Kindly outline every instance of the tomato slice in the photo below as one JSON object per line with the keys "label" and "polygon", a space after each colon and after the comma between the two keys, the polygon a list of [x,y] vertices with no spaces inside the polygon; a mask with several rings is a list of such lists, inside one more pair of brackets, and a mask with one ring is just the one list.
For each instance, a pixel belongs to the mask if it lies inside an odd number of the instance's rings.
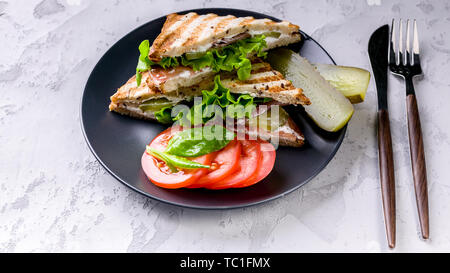
{"label": "tomato slice", "polygon": [[207,185],[206,188],[218,190],[219,189],[224,189],[232,187],[237,184],[242,183],[256,176],[261,160],[262,156],[259,142],[254,140],[244,140],[240,141],[242,146],[238,170],[224,179],[218,182],[211,185]]}
{"label": "tomato slice", "polygon": [[[173,174],[165,163],[144,152],[144,153],[141,159],[141,164],[144,171],[148,178],[156,185],[165,188],[174,189],[188,186],[196,182],[198,179],[206,174],[207,169],[181,170]],[[174,134],[182,130],[182,127],[171,127],[158,135],[149,145],[152,148],[162,151],[167,147],[168,142]],[[209,165],[213,157],[212,153],[206,155],[190,159],[199,163]]]}
{"label": "tomato slice", "polygon": [[196,182],[188,188],[197,188],[202,187],[216,183],[224,179],[236,171],[239,166],[240,157],[241,153],[241,145],[239,141],[233,139],[226,147],[219,151],[211,154],[215,155],[212,160],[211,166],[217,166],[212,170],[206,170],[207,174],[203,176]]}
{"label": "tomato slice", "polygon": [[257,171],[255,175],[248,179],[243,181],[242,183],[238,183],[232,186],[235,188],[247,187],[257,183],[265,178],[272,170],[274,166],[276,155],[275,149],[272,144],[262,140],[259,140],[262,157]]}
{"label": "tomato slice", "polygon": [[151,148],[162,151],[166,148],[170,139],[177,133],[183,130],[184,129],[180,126],[172,126],[174,127],[170,127],[155,137],[149,144]]}

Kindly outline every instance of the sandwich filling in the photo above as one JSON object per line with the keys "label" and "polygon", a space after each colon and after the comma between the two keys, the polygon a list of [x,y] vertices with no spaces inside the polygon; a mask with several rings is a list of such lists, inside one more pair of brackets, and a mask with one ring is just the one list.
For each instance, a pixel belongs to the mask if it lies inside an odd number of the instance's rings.
{"label": "sandwich filling", "polygon": [[[230,89],[223,86],[220,80],[220,76],[217,75],[214,80],[214,87],[210,90],[201,90],[201,100],[195,101],[188,111],[176,112],[174,114],[173,107],[178,104],[168,100],[154,99],[142,103],[139,107],[142,111],[149,111],[153,112],[156,119],[162,123],[167,123],[178,122],[182,125],[197,125],[205,123],[216,118],[222,119],[229,118],[233,119],[246,117],[249,118],[259,104],[271,101],[271,98],[260,98],[254,97],[248,94],[235,94],[230,92]],[[192,98],[187,98],[185,102],[189,102]],[[219,106],[219,112],[215,109]]]}
{"label": "sandwich filling", "polygon": [[251,62],[249,58],[253,56],[266,58],[267,52],[263,51],[266,46],[266,35],[276,36],[281,34],[277,32],[269,32],[253,36],[247,33],[242,33],[230,38],[224,38],[216,41],[209,50],[202,52],[188,52],[178,57],[165,57],[156,62],[149,59],[150,45],[148,40],[144,40],[139,47],[140,54],[136,71],[136,77],[137,85],[140,85],[143,72],[150,70],[156,66],[166,69],[182,66],[191,68],[196,72],[208,66],[213,72],[226,71],[232,71],[236,70],[239,80],[245,80],[250,76],[251,68]]}

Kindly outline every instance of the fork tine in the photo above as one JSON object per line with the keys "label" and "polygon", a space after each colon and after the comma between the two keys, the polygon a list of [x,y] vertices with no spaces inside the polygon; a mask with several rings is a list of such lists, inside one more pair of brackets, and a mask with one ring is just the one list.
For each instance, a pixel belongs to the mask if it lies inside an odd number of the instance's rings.
{"label": "fork tine", "polygon": [[396,62],[395,58],[396,46],[396,40],[395,23],[395,19],[392,19],[391,31],[390,35],[389,54],[389,63],[390,65],[394,65]]}
{"label": "fork tine", "polygon": [[406,50],[405,54],[404,63],[405,65],[409,65],[413,63],[411,59],[410,46],[410,21],[408,18],[406,26]]}
{"label": "fork tine", "polygon": [[403,53],[404,53],[402,31],[403,33],[402,26],[402,19],[400,19],[399,22],[399,34],[398,51],[397,59],[396,61],[397,65],[401,65],[403,61]]}
{"label": "fork tine", "polygon": [[413,65],[420,65],[419,50],[419,42],[417,26],[416,20],[414,18],[414,25],[413,42]]}

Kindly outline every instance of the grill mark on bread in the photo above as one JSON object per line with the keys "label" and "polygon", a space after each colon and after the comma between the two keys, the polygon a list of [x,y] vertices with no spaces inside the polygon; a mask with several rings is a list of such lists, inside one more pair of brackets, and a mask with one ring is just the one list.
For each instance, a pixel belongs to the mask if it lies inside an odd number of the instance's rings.
{"label": "grill mark on bread", "polygon": [[219,33],[223,31],[228,24],[233,20],[237,18],[233,16],[231,17],[225,18],[218,23],[215,28],[213,33],[215,37],[218,33]]}
{"label": "grill mark on bread", "polygon": [[[206,14],[202,21],[189,36],[182,45],[189,48],[191,46],[198,40],[200,33],[202,33],[207,26],[210,21],[215,18],[219,16],[215,14]],[[210,26],[213,28],[214,28],[214,26]]]}
{"label": "grill mark on bread", "polygon": [[175,23],[179,21],[182,16],[181,16],[177,14],[173,13],[174,14],[169,14],[167,17],[166,22],[165,22],[161,31],[162,32],[170,30]]}
{"label": "grill mark on bread", "polygon": [[[271,70],[266,67],[258,67],[260,68],[256,68],[256,69],[251,71],[251,75],[259,73],[261,73],[266,72]],[[275,72],[274,75],[277,75]]]}
{"label": "grill mark on bread", "polygon": [[[185,15],[170,14],[170,20],[176,21],[165,29],[163,25],[162,33],[167,32],[167,35],[162,35],[164,36],[159,35],[155,40],[153,44],[150,49],[149,59],[153,61],[160,61],[162,58],[162,56],[179,37],[192,21],[199,17],[199,15],[195,13],[189,13]],[[162,52],[156,56],[155,56],[154,52],[158,47]],[[179,22],[181,22],[177,26],[173,26]]]}
{"label": "grill mark on bread", "polygon": [[246,25],[247,25],[256,20],[252,17],[246,17],[239,25],[244,27],[245,29]]}
{"label": "grill mark on bread", "polygon": [[198,33],[198,29],[203,22],[203,21],[208,19],[209,15],[206,15],[202,16],[194,16],[190,22],[185,24],[183,31],[180,33],[178,38],[176,38],[174,42],[169,46],[174,47],[183,47],[185,42],[189,39],[196,33]]}
{"label": "grill mark on bread", "polygon": [[199,33],[199,38],[196,42],[195,40],[196,44],[198,42],[201,44],[208,40],[208,36],[209,37],[214,35],[214,30],[217,24],[225,18],[230,17],[232,16],[218,16],[216,17],[215,17],[209,21],[207,26],[203,32]]}
{"label": "grill mark on bread", "polygon": [[265,21],[265,25],[272,25],[277,24],[275,22],[271,21],[267,21],[266,23]]}
{"label": "grill mark on bread", "polygon": [[[251,75],[256,74],[262,73],[265,72],[272,71],[272,68],[271,67],[268,63],[252,63],[252,66]],[[275,72],[272,74],[277,75],[279,75],[275,71],[272,72]]]}
{"label": "grill mark on bread", "polygon": [[290,82],[282,78],[262,77],[264,78],[260,78],[250,81],[236,81],[231,85],[234,87],[239,87],[252,86],[253,89],[260,90],[267,90],[270,92],[278,92],[283,91],[292,90],[296,89]]}
{"label": "grill mark on bread", "polygon": [[223,86],[230,88],[231,93],[251,93],[256,94],[261,97],[269,97],[286,104],[301,104],[306,105],[310,104],[309,99],[303,94],[303,90],[294,86],[290,81],[286,80],[280,72],[273,70],[270,64],[264,62],[259,58],[252,59],[252,67],[251,76],[246,80],[241,81],[237,79],[235,75],[226,74],[222,74],[221,78]]}
{"label": "grill mark on bread", "polygon": [[[259,78],[245,80],[243,81],[239,81],[240,83],[245,84],[266,83],[280,80],[284,79],[278,75],[275,76],[267,76]],[[257,75],[259,74],[255,74],[253,75]]]}
{"label": "grill mark on bread", "polygon": [[[149,59],[153,61],[158,61],[162,60],[161,55],[167,50],[163,48],[164,43],[170,38],[170,35],[158,35],[158,36],[154,41],[150,49],[149,55]],[[187,16],[185,15],[180,15],[173,13],[168,15],[166,21],[163,26],[161,32],[162,33],[166,33],[170,34],[173,30],[174,29],[183,22],[183,16]],[[158,55],[154,54],[154,51],[158,49],[161,51]]]}
{"label": "grill mark on bread", "polygon": [[274,85],[274,86],[269,87],[269,91],[267,92],[275,93],[279,93],[280,91],[284,91],[284,87],[283,89],[282,87],[278,85]]}
{"label": "grill mark on bread", "polygon": [[139,87],[136,84],[135,75],[128,80],[127,83],[120,87],[115,94],[111,97],[111,101],[115,103],[128,100],[144,100],[149,97],[160,95],[162,94],[162,91],[154,84],[149,76],[149,71],[142,73],[142,81]]}
{"label": "grill mark on bread", "polygon": [[169,14],[160,34],[155,40],[150,50],[149,58],[154,61],[158,61],[167,56],[180,56],[187,52],[195,52],[207,50],[211,47],[214,41],[224,38],[229,38],[237,34],[247,31],[256,31],[256,33],[263,31],[278,31],[284,35],[281,39],[272,40],[268,45],[267,49],[292,43],[300,40],[300,35],[290,35],[298,32],[298,26],[292,24],[285,21],[281,22],[274,22],[268,19],[256,19],[252,17],[236,17],[231,15],[223,16],[218,16],[215,14],[199,15],[193,12],[185,15]]}
{"label": "grill mark on bread", "polygon": [[180,27],[176,28],[168,38],[163,45],[165,47],[170,47],[176,40],[180,38],[188,27],[189,27],[190,23],[197,19],[200,16],[196,14],[194,14],[183,23]]}

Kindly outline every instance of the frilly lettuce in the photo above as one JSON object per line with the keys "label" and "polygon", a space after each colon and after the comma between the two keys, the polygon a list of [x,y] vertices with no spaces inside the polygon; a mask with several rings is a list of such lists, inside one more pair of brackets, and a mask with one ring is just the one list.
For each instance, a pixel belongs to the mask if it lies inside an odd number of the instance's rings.
{"label": "frilly lettuce", "polygon": [[240,80],[245,80],[250,76],[251,68],[251,61],[246,57],[250,54],[254,54],[259,57],[266,57],[267,53],[262,50],[266,47],[265,35],[258,35],[253,37],[241,40],[221,48],[208,50],[203,56],[195,59],[187,59],[185,55],[178,57],[166,57],[158,62],[151,61],[148,57],[150,45],[148,40],[144,40],[139,46],[140,54],[136,71],[136,79],[138,87],[141,81],[142,73],[143,72],[150,70],[152,65],[158,65],[164,68],[164,69],[180,65],[192,67],[196,71],[206,67],[211,67],[212,70],[216,72],[223,71],[230,71],[237,70],[237,75]]}
{"label": "frilly lettuce", "polygon": [[149,41],[148,40],[144,40],[139,46],[140,55],[138,61],[138,63],[136,69],[136,76],[137,86],[139,86],[141,82],[142,75],[142,71],[143,72],[150,70],[152,65],[158,65],[164,68],[164,69],[172,67],[175,67],[179,65],[178,61],[176,58],[166,57],[164,58],[160,61],[155,63],[148,58],[150,47]]}
{"label": "frilly lettuce", "polygon": [[[186,125],[204,123],[216,118],[221,119],[226,117],[231,118],[240,118],[249,117],[258,103],[270,101],[270,99],[264,98],[255,98],[247,94],[232,94],[229,89],[223,86],[220,80],[220,76],[218,74],[214,80],[214,87],[211,91],[205,90],[202,91],[202,98],[201,103],[194,104],[186,115],[180,111],[175,117],[171,117],[172,107],[165,107],[155,113],[155,116],[158,121],[162,123],[169,123],[178,121],[182,125]],[[221,111],[215,111],[214,107],[220,107]],[[223,115],[225,109],[225,117]],[[220,117],[215,115],[220,114]],[[195,117],[199,118],[196,121]]]}

